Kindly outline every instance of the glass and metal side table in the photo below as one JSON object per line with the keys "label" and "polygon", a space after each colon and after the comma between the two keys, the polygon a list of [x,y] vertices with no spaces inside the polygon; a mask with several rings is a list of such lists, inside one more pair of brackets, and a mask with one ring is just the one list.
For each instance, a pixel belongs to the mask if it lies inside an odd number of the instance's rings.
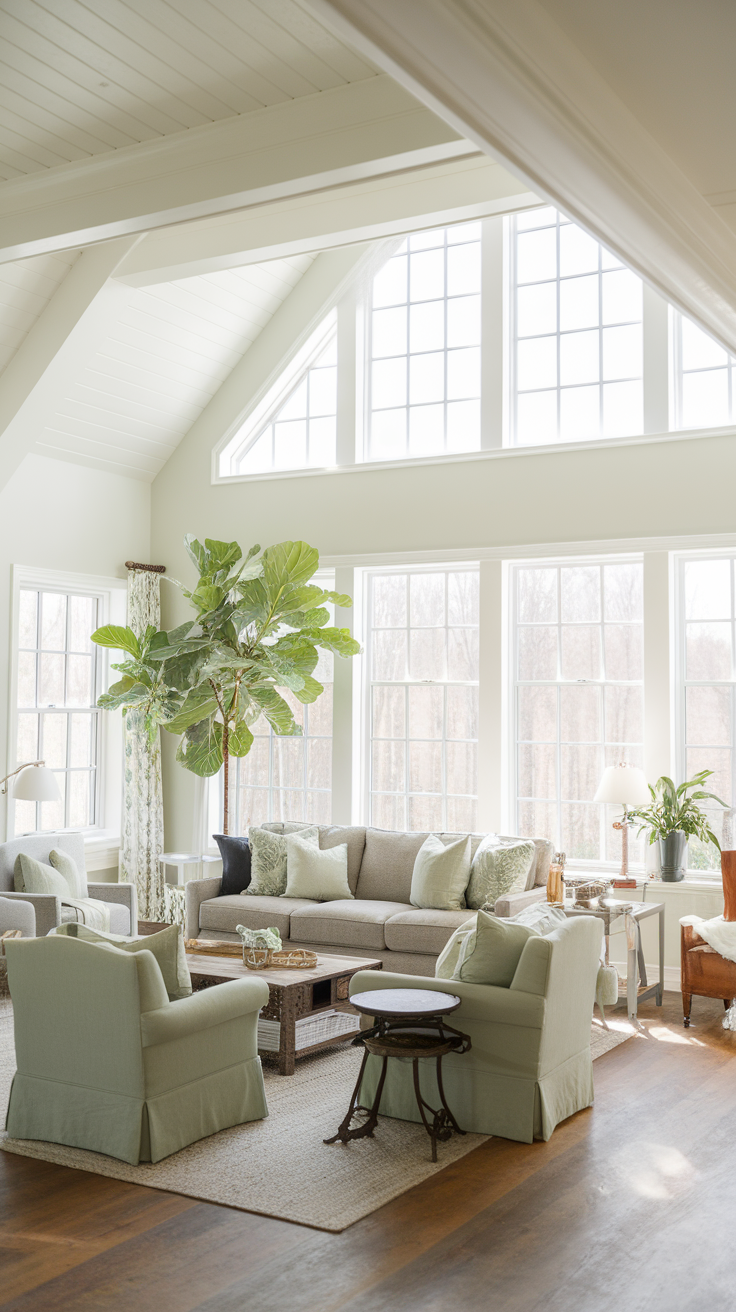
{"label": "glass and metal side table", "polygon": [[[626,992],[628,1018],[637,1025],[638,1003],[654,996],[657,1007],[663,1004],[665,902],[616,902],[611,898],[605,907],[579,908],[565,902],[561,908],[568,917],[588,915],[595,916],[603,921],[606,946],[604,959],[609,962],[610,935],[615,924],[623,918],[623,925],[616,927],[625,929],[627,942],[627,963]],[[645,919],[654,915],[658,915],[658,955],[659,959],[658,981],[652,985],[648,981],[641,939],[641,924]]]}

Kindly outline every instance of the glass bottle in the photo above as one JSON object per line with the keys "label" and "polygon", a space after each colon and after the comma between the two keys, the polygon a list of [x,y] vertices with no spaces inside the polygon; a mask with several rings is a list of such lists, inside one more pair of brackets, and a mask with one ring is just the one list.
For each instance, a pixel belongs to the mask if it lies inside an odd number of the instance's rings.
{"label": "glass bottle", "polygon": [[554,853],[550,868],[547,883],[547,901],[551,904],[562,904],[564,900],[564,891],[563,876],[566,859],[566,853]]}

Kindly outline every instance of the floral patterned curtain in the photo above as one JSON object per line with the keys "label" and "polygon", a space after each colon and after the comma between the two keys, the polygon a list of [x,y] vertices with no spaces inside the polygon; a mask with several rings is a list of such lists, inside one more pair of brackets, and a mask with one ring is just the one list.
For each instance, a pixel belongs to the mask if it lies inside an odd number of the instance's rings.
{"label": "floral patterned curtain", "polygon": [[[165,920],[164,881],[158,859],[163,850],[163,814],[160,740],[158,731],[152,745],[138,712],[132,707],[125,715],[124,740],[125,765],[124,770],[121,878],[136,883],[141,920],[160,921]],[[160,575],[147,570],[130,568],[128,574],[128,624],[139,637],[149,625],[160,626]]]}

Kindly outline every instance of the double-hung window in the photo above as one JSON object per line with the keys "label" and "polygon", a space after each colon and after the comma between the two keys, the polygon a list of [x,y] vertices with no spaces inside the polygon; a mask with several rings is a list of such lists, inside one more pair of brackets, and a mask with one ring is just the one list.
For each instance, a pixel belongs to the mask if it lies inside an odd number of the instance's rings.
{"label": "double-hung window", "polygon": [[368,461],[386,461],[476,450],[480,448],[481,223],[471,223],[410,235],[374,279],[370,307],[370,351]]}
{"label": "double-hung window", "polygon": [[[610,562],[538,563],[515,566],[512,571],[514,699],[514,736],[516,744],[515,831],[520,834],[548,836],[560,843],[568,858],[589,864],[620,859],[620,838],[610,826],[621,810],[593,802],[605,766],[622,762],[640,767],[643,762],[643,634],[642,601],[643,568],[640,560]],[[632,859],[642,861],[641,848],[635,847]]]}
{"label": "double-hung window", "polygon": [[511,440],[521,445],[641,434],[643,429],[642,281],[593,238],[550,206],[520,214],[510,219],[510,246],[512,343]]}
{"label": "double-hung window", "polygon": [[[711,826],[725,848],[733,847],[732,815],[735,804],[733,760],[736,743],[736,622],[735,585],[736,557],[724,556],[680,559],[679,566],[678,718],[680,723],[678,772],[682,778],[690,778],[700,770],[708,769],[714,772],[705,787],[726,802],[726,811],[714,804],[707,808]],[[692,838],[688,845],[688,864],[694,870],[719,870],[718,852],[712,844],[704,845]]]}
{"label": "double-hung window", "polygon": [[89,639],[98,624],[99,597],[93,595],[45,588],[19,588],[16,699],[16,733],[15,753],[17,764],[42,760],[54,771],[61,800],[38,803],[17,800],[14,804],[14,830],[16,834],[65,828],[87,829],[97,825],[100,724],[96,703],[99,689],[101,655]]}
{"label": "double-hung window", "polygon": [[421,570],[369,573],[367,592],[368,624],[368,784],[370,824],[387,829],[470,831],[476,828],[478,709],[478,569],[465,566]]}

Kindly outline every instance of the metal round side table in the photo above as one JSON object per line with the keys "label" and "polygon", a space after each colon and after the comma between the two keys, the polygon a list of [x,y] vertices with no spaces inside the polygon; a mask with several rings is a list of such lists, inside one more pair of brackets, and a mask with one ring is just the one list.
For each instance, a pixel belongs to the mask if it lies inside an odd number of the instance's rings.
{"label": "metal round side table", "polygon": [[[472,1047],[470,1037],[448,1025],[443,1017],[455,1011],[461,1004],[461,999],[455,995],[430,990],[388,989],[356,994],[349,1001],[361,1014],[373,1017],[375,1024],[355,1038],[352,1044],[364,1046],[363,1059],[348,1111],[336,1134],[323,1142],[327,1144],[374,1136],[390,1056],[412,1061],[414,1089],[422,1122],[431,1140],[433,1162],[437,1162],[437,1142],[446,1142],[454,1132],[463,1134],[446,1101],[442,1080],[442,1059],[448,1052],[465,1053]],[[435,1111],[422,1096],[419,1077],[419,1060],[435,1057],[437,1083],[441,1106]],[[359,1093],[369,1055],[382,1057],[382,1066],[372,1106],[368,1108],[359,1103]]]}

